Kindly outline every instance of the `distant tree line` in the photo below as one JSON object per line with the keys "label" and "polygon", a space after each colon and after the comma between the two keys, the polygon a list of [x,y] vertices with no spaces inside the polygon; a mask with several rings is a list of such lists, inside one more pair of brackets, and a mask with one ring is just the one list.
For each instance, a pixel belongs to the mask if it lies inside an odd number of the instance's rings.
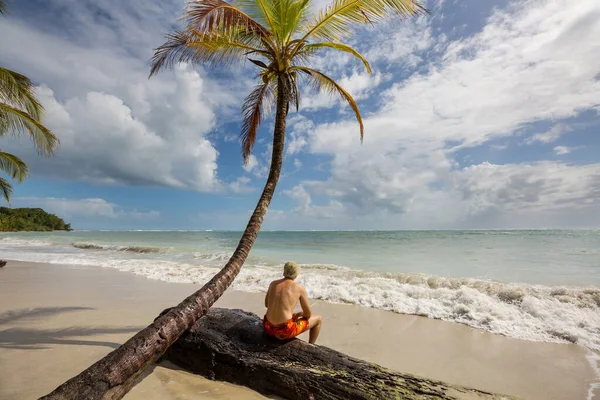
{"label": "distant tree line", "polygon": [[23,231],[52,231],[56,230],[71,231],[71,226],[62,219],[53,214],[50,214],[40,208],[19,208],[13,209],[5,207],[0,207],[0,231],[8,232]]}

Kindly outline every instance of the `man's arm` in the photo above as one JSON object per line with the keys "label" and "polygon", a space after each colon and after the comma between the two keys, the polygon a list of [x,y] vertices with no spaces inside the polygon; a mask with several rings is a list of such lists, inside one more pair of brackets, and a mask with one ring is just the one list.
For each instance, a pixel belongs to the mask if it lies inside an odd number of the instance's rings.
{"label": "man's arm", "polygon": [[312,313],[307,293],[304,287],[300,285],[300,300],[302,311],[302,316],[308,319],[309,318],[311,317]]}
{"label": "man's arm", "polygon": [[269,287],[265,296],[265,308],[268,308],[268,300],[269,294],[271,287],[271,285],[269,285]]}

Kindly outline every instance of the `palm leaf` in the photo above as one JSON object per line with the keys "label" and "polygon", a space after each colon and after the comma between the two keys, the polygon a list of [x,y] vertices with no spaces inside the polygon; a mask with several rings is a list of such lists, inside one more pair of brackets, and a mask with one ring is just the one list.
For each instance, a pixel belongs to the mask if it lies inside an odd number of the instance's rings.
{"label": "palm leaf", "polygon": [[281,33],[283,42],[286,43],[290,41],[293,34],[297,32],[305,23],[308,15],[308,6],[311,0],[290,0],[285,2],[285,12],[281,17]]}
{"label": "palm leaf", "polygon": [[338,95],[348,103],[354,112],[360,128],[360,137],[362,142],[364,135],[364,127],[361,115],[356,102],[350,94],[331,78],[319,71],[311,68],[299,66],[297,67],[293,67],[292,70],[297,70],[305,73],[308,79],[316,90],[330,92],[328,93]]}
{"label": "palm leaf", "polygon": [[21,183],[28,174],[28,167],[26,163],[18,157],[9,153],[1,152],[0,150],[0,170],[2,170],[10,176],[14,181],[15,179]]}
{"label": "palm leaf", "polygon": [[13,190],[12,186],[8,181],[1,177],[0,178],[0,191],[5,200],[10,204],[10,198],[12,194]]}
{"label": "palm leaf", "polygon": [[307,25],[302,41],[305,41],[308,37],[312,37],[329,41],[339,41],[342,37],[350,35],[350,29],[353,24],[373,24],[389,18],[395,15],[402,17],[410,15],[417,15],[427,11],[419,4],[418,0],[334,0],[331,4],[324,9],[320,11],[311,24]]}
{"label": "palm leaf", "polygon": [[368,73],[372,73],[370,65],[366,58],[356,50],[350,46],[341,43],[325,42],[319,42],[305,45],[302,49],[303,53],[305,51],[309,53],[315,50],[323,48],[329,48],[340,51],[346,52],[351,54],[360,60],[364,65]]}
{"label": "palm leaf", "polygon": [[30,135],[38,152],[47,156],[52,155],[59,142],[58,138],[48,129],[39,122],[24,111],[5,103],[0,102],[0,135],[8,134],[19,135],[25,133]]}
{"label": "palm leaf", "polygon": [[269,53],[256,47],[256,38],[241,33],[226,35],[218,33],[205,33],[195,30],[193,31],[176,31],[166,36],[168,41],[154,51],[150,76],[152,76],[164,68],[172,68],[176,63],[189,62],[197,64],[220,65],[226,65],[238,62],[245,62],[247,53],[258,53],[267,57]]}
{"label": "palm leaf", "polygon": [[279,17],[280,8],[278,5],[278,0],[237,0],[236,3],[245,12],[258,22],[262,21],[277,40],[279,43],[279,37],[278,33],[280,16]]}
{"label": "palm leaf", "polygon": [[242,107],[243,117],[243,122],[240,137],[244,162],[248,160],[254,145],[258,128],[262,120],[264,113],[269,111],[274,99],[274,94],[272,86],[272,81],[268,80],[262,84],[255,87],[245,100]]}
{"label": "palm leaf", "polygon": [[187,20],[190,28],[205,32],[216,31],[222,32],[242,30],[246,32],[265,37],[271,36],[268,30],[237,7],[222,0],[196,0],[188,2],[186,11],[183,18]]}
{"label": "palm leaf", "polygon": [[6,13],[6,2],[4,0],[0,0],[0,14],[3,15]]}
{"label": "palm leaf", "polygon": [[24,109],[32,118],[39,121],[43,114],[43,108],[35,96],[33,83],[26,77],[16,72],[0,67],[0,101],[10,104],[18,108]]}

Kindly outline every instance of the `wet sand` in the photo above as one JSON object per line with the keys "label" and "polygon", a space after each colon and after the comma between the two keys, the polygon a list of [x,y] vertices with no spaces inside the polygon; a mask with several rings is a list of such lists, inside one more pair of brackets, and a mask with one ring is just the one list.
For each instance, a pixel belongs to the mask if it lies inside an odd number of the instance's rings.
{"label": "wet sand", "polygon": [[[93,267],[10,262],[0,272],[0,399],[30,399],[44,395],[112,350],[150,322],[163,309],[176,304],[200,286],[168,283],[113,270]],[[314,312],[324,315],[324,324],[319,343],[392,369],[485,390],[515,395],[525,399],[558,400],[587,399],[590,385],[598,378],[586,358],[587,351],[575,345],[528,342],[499,336],[457,324],[348,305],[337,305],[314,300]],[[264,397],[246,388],[220,382],[214,382],[185,372],[170,364],[164,363],[155,367],[125,398],[130,400],[179,399],[205,398],[210,399],[260,399]],[[244,309],[263,315],[263,294],[228,291],[216,306]]]}

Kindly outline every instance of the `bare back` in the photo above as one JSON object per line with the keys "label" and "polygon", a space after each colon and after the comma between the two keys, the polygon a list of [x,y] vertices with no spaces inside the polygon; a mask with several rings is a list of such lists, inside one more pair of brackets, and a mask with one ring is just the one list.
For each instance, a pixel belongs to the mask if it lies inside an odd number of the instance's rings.
{"label": "bare back", "polygon": [[269,287],[265,300],[265,305],[267,309],[266,315],[268,320],[275,325],[283,323],[291,319],[295,308],[300,299],[304,317],[310,318],[311,312],[306,291],[303,286],[297,283],[292,279],[287,279],[283,278],[272,282]]}

